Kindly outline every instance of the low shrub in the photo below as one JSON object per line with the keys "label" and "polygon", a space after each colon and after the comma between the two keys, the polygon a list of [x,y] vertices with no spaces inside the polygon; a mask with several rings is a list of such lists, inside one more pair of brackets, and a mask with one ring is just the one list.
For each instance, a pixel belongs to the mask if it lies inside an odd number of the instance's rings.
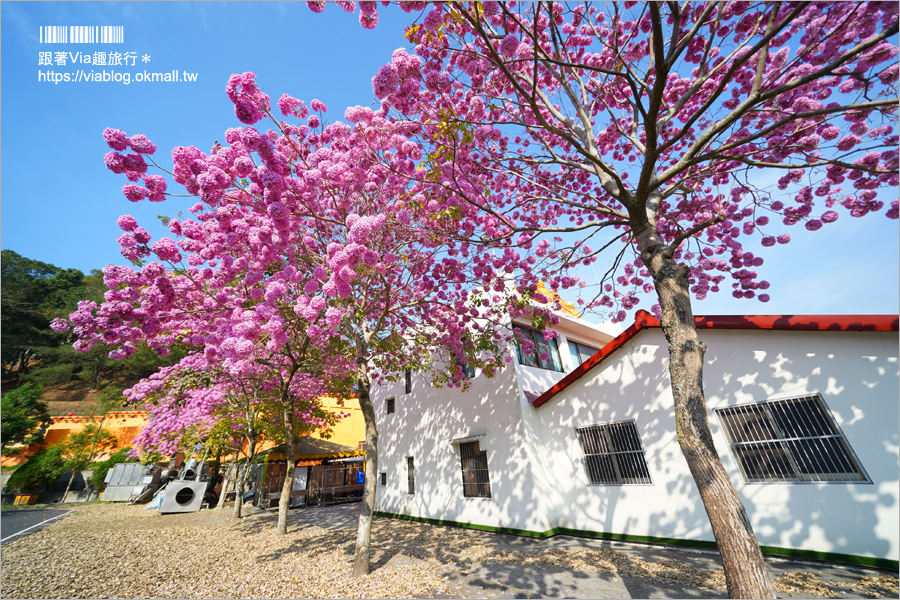
{"label": "low shrub", "polygon": [[65,470],[64,461],[61,455],[61,451],[59,445],[54,445],[40,452],[32,457],[12,474],[7,484],[7,488],[12,494],[26,491],[36,491],[44,488],[54,483]]}

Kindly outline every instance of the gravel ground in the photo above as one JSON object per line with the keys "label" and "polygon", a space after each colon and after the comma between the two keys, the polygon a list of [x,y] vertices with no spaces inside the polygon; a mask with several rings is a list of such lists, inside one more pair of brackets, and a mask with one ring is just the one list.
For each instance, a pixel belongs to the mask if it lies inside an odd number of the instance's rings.
{"label": "gravel ground", "polygon": [[[459,574],[476,566],[509,564],[568,569],[586,573],[607,573],[624,578],[648,578],[659,582],[678,583],[721,594],[725,587],[721,569],[703,570],[677,560],[647,561],[636,555],[611,549],[532,548],[514,551],[491,543],[489,537],[479,532],[376,517],[373,528],[372,574],[358,579],[348,577],[355,545],[355,529],[330,530],[292,521],[287,536],[276,536],[270,521],[252,518],[234,521],[230,509],[164,516],[139,506],[97,503],[76,506],[76,512],[38,532],[4,546],[0,564],[0,598],[329,598],[492,597],[492,591],[459,585]],[[774,583],[780,594],[835,598],[834,582],[821,582],[808,572],[793,571],[781,575]],[[898,597],[897,576],[872,574],[850,583],[855,597]]]}

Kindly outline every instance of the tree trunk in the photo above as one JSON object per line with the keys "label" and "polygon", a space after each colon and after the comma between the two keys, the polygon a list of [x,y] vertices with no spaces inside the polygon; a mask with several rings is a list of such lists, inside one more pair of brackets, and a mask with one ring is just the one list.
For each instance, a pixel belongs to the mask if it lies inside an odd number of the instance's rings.
{"label": "tree trunk", "polygon": [[30,350],[26,349],[22,354],[20,362],[20,365],[17,370],[17,377],[28,373],[28,364],[30,360],[32,354]]}
{"label": "tree trunk", "polygon": [[62,497],[59,502],[64,503],[68,493],[69,493],[72,484],[75,476],[78,471],[77,469],[73,469],[72,473],[68,482],[67,487]]}
{"label": "tree trunk", "polygon": [[239,475],[235,490],[235,503],[233,511],[233,517],[239,520],[242,516],[243,497],[247,473],[249,470],[249,460],[247,465],[238,465],[238,471]]}
{"label": "tree trunk", "polygon": [[240,472],[240,477],[236,489],[235,504],[233,516],[237,519],[242,518],[243,495],[253,459],[255,455],[255,447],[256,443],[255,438],[248,439],[248,451],[246,457],[246,464]]}
{"label": "tree trunk", "polygon": [[377,484],[377,443],[378,435],[376,426],[374,409],[370,397],[370,381],[368,376],[367,361],[368,349],[365,340],[357,340],[357,387],[360,407],[364,416],[366,436],[364,492],[358,526],[356,552],[352,570],[352,577],[364,576],[370,572],[371,540],[371,529],[375,503]]}
{"label": "tree trunk", "polygon": [[706,511],[722,558],[728,593],[731,598],[776,598],[756,537],[744,508],[714,446],[709,426],[702,383],[705,346],[699,337],[692,314],[687,268],[677,264],[662,244],[652,239],[657,232],[653,231],[645,237],[637,236],[644,262],[653,276],[661,306],[661,325],[669,346],[669,370],[674,401],[678,441],[698,489]]}
{"label": "tree trunk", "polygon": [[[222,478],[222,485],[216,508],[218,510],[224,508],[226,493],[229,481],[228,474],[237,474],[237,461],[240,450],[236,450],[233,455],[232,461],[230,466]],[[236,496],[236,503],[237,501],[237,494]]]}
{"label": "tree trunk", "polygon": [[277,534],[287,534],[287,518],[295,464],[295,446],[293,419],[294,406],[286,388],[282,393],[282,407],[286,438],[286,449],[287,461],[284,481],[279,502],[279,509],[277,525]]}

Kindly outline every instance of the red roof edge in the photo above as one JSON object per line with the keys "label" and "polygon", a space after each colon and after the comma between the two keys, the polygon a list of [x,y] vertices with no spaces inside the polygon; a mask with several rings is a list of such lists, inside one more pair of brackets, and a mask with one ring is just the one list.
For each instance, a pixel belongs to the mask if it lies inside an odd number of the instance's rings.
{"label": "red roof edge", "polygon": [[[695,325],[699,329],[830,331],[857,331],[897,332],[900,319],[897,315],[760,315],[754,316],[721,315],[717,316],[694,316]],[[544,404],[560,392],[571,385],[598,364],[614,353],[643,329],[660,327],[660,322],[646,311],[640,309],[636,314],[634,323],[591,357],[530,403],[536,408]]]}

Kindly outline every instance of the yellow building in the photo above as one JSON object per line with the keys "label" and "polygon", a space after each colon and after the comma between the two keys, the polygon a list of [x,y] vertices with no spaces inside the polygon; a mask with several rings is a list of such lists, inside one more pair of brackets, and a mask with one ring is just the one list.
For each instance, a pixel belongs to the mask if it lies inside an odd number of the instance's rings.
{"label": "yellow building", "polygon": [[[53,416],[42,444],[33,444],[16,456],[2,457],[2,467],[9,467],[22,465],[42,448],[61,442],[69,434],[82,430],[88,424],[93,423],[102,424],[103,429],[111,432],[117,440],[111,449],[99,455],[96,460],[102,460],[121,449],[131,447],[133,441],[148,422],[148,411],[117,411],[108,413],[103,417],[92,415],[75,415]],[[345,400],[342,404],[331,398],[323,398],[323,406],[333,412],[347,415],[333,426],[333,436],[327,439],[333,442],[356,448],[365,438],[364,418],[357,399],[353,398]],[[258,451],[273,447],[273,443],[267,442],[262,444]],[[311,436],[323,439],[318,433]]]}
{"label": "yellow building", "polygon": [[[356,447],[365,441],[365,420],[357,398],[345,399],[342,405],[335,399],[326,397],[322,399],[323,406],[332,412],[350,414],[333,426],[333,436],[327,439],[333,442],[348,446]],[[322,439],[320,435],[316,434],[312,436]]]}
{"label": "yellow building", "polygon": [[148,411],[113,411],[102,417],[93,415],[77,415],[71,414],[51,417],[51,423],[48,427],[43,442],[39,444],[32,444],[22,452],[13,457],[2,457],[2,467],[18,466],[25,463],[32,456],[38,453],[42,447],[47,447],[62,441],[70,434],[83,430],[86,425],[93,423],[100,425],[115,437],[115,443],[111,448],[98,456],[95,460],[102,460],[121,449],[130,447],[133,440],[148,422]]}

